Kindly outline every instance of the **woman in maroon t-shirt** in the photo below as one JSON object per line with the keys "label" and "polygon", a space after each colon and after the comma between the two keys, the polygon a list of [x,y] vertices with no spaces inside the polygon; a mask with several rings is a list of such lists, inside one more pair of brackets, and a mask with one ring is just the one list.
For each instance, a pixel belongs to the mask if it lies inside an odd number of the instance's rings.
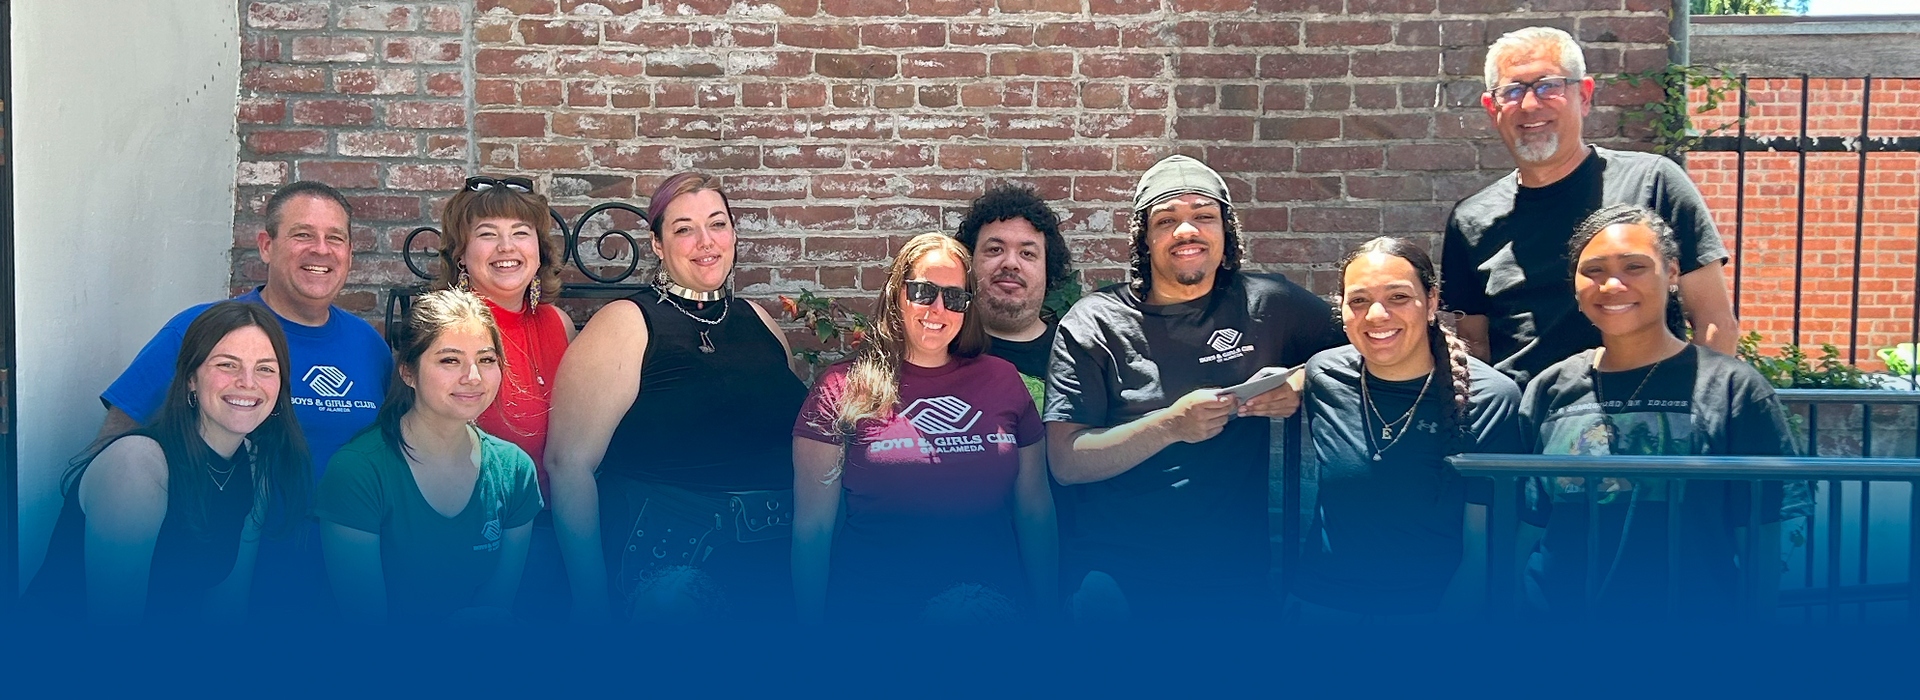
{"label": "woman in maroon t-shirt", "polygon": [[[432,288],[468,290],[484,301],[501,334],[502,381],[495,399],[475,422],[484,432],[517,445],[533,459],[543,504],[552,500],[543,458],[548,433],[550,402],[555,372],[576,328],[568,314],[553,304],[560,289],[559,270],[563,261],[559,242],[547,232],[551,214],[546,199],[533,191],[533,182],[521,177],[494,178],[481,176],[468,178],[462,191],[448,199],[442,213],[439,253],[442,265]],[[551,619],[563,613],[567,586],[550,517],[544,511],[536,520],[517,612],[525,616]]]}
{"label": "woman in maroon t-shirt", "polygon": [[[983,354],[988,341],[976,315],[968,314],[973,284],[965,248],[943,234],[929,233],[912,238],[896,256],[880,298],[876,324],[855,360],[830,367],[813,388],[794,427],[795,503],[793,574],[799,614],[804,621],[819,621],[830,608],[839,618],[1000,617],[1021,610],[1043,618],[1056,607],[1057,531],[1045,467],[1044,430],[1027,391],[1011,363]],[[847,509],[845,527],[834,533],[843,493]]]}

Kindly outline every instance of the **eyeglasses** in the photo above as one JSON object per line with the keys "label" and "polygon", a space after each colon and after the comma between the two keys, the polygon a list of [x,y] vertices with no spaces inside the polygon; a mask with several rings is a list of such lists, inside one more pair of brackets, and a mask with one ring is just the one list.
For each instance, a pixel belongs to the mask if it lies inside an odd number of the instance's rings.
{"label": "eyeglasses", "polygon": [[523,177],[507,177],[498,179],[482,176],[474,176],[466,179],[464,190],[475,192],[483,192],[496,187],[501,187],[521,193],[532,193],[534,184],[530,179]]}
{"label": "eyeglasses", "polygon": [[1531,91],[1537,99],[1542,101],[1563,96],[1567,87],[1574,80],[1566,77],[1551,76],[1537,79],[1533,81],[1515,82],[1500,86],[1488,91],[1499,104],[1506,105],[1519,104],[1527,92]]}
{"label": "eyeglasses", "polygon": [[928,281],[916,280],[908,280],[904,286],[907,300],[918,305],[929,306],[933,304],[936,297],[940,298],[947,310],[958,313],[964,313],[970,304],[973,293],[961,287],[941,286]]}

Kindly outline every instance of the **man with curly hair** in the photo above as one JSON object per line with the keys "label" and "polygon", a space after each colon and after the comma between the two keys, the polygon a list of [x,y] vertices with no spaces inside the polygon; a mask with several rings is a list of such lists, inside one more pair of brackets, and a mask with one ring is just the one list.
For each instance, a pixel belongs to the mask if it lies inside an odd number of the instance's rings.
{"label": "man with curly hair", "polygon": [[972,201],[954,237],[972,253],[972,271],[985,327],[992,341],[988,354],[1010,361],[1028,382],[1030,390],[1042,390],[1057,319],[1049,318],[1043,307],[1048,296],[1069,284],[1073,273],[1069,251],[1056,214],[1029,186],[1004,183],[993,187]]}
{"label": "man with curly hair", "polygon": [[1215,171],[1193,158],[1172,155],[1146,171],[1135,191],[1132,216],[1133,259],[1130,280],[1092,293],[1069,309],[1058,326],[1048,378],[1046,409],[1050,470],[1063,489],[1061,507],[1064,590],[1073,591],[1068,609],[1081,620],[1128,615],[1152,619],[1191,619],[1192,615],[1238,615],[1264,607],[1269,562],[1267,480],[1272,418],[1289,416],[1298,407],[1298,381],[1242,402],[1218,389],[1245,381],[1262,367],[1298,365],[1320,350],[1346,343],[1329,304],[1281,276],[1244,273],[1244,239],[1233,213],[1225,182]]}

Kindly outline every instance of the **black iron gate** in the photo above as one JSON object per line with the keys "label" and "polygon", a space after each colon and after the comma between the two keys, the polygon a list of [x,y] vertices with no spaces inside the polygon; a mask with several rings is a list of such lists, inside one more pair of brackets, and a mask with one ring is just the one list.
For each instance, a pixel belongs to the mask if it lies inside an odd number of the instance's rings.
{"label": "black iron gate", "polygon": [[[1875,77],[1862,75],[1861,114],[1858,135],[1809,137],[1809,74],[1780,78],[1756,78],[1760,80],[1798,80],[1800,100],[1798,135],[1757,136],[1748,134],[1749,89],[1752,78],[1742,73],[1738,78],[1738,116],[1736,136],[1706,136],[1694,152],[1736,153],[1737,168],[1732,256],[1734,308],[1737,316],[1741,312],[1742,260],[1745,244],[1748,153],[1793,153],[1797,155],[1796,209],[1793,278],[1792,343],[1797,346],[1805,340],[1802,332],[1806,218],[1807,160],[1808,153],[1858,153],[1855,205],[1851,297],[1847,352],[1848,363],[1859,364],[1859,317],[1866,204],[1869,153],[1902,152],[1920,154],[1920,136],[1876,136],[1870,131]],[[1920,265],[1913,266],[1914,301],[1909,342],[1920,352]],[[1920,390],[1920,373],[1910,368],[1906,379],[1915,388]],[[1915,209],[1915,241],[1920,247],[1920,208]]]}

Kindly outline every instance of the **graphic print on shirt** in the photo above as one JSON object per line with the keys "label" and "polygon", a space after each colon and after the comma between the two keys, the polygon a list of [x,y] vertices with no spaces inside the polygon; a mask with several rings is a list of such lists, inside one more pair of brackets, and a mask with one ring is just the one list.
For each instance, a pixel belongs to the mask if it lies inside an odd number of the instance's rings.
{"label": "graphic print on shirt", "polygon": [[494,551],[499,549],[502,530],[500,521],[497,516],[483,523],[481,535],[485,542],[472,547],[473,551]]}
{"label": "graphic print on shirt", "polygon": [[1017,444],[1017,436],[996,429],[989,433],[973,432],[974,428],[984,413],[958,397],[949,395],[916,399],[900,414],[909,426],[921,435],[910,437],[886,437],[872,441],[868,447],[869,458],[878,458],[898,450],[909,450],[925,456],[988,451],[986,445]]}
{"label": "graphic print on shirt", "polygon": [[336,398],[345,396],[352,388],[353,382],[337,367],[325,365],[317,365],[310,368],[303,380],[318,394],[325,397]]}
{"label": "graphic print on shirt", "polygon": [[[1689,401],[1635,399],[1629,403],[1616,400],[1608,400],[1605,406],[1623,412],[1606,414],[1599,403],[1588,401],[1568,406],[1554,422],[1544,445],[1543,454],[1590,455],[1691,455],[1694,432]],[[1601,503],[1607,503],[1639,487],[1641,500],[1664,500],[1666,492],[1664,479],[1630,479],[1606,477],[1600,483]],[[1584,498],[1584,480],[1580,477],[1555,477],[1553,497],[1561,503]]]}
{"label": "graphic print on shirt", "polygon": [[[952,396],[917,399],[902,412],[912,426],[925,433],[940,435],[953,434],[965,432],[981,417],[981,413],[964,401]],[[964,418],[965,424],[958,423]]]}
{"label": "graphic print on shirt", "polygon": [[319,397],[290,396],[290,403],[295,406],[309,406],[328,413],[350,413],[358,409],[378,410],[377,403],[365,400],[352,400],[346,398],[355,385],[355,381],[338,367],[329,365],[314,365],[302,376],[301,383],[312,390]]}
{"label": "graphic print on shirt", "polygon": [[1254,348],[1252,344],[1240,345],[1245,336],[1239,330],[1231,328],[1223,328],[1214,331],[1207,340],[1207,347],[1217,351],[1213,354],[1201,356],[1197,361],[1202,364],[1226,362],[1234,360],[1253,352]]}

